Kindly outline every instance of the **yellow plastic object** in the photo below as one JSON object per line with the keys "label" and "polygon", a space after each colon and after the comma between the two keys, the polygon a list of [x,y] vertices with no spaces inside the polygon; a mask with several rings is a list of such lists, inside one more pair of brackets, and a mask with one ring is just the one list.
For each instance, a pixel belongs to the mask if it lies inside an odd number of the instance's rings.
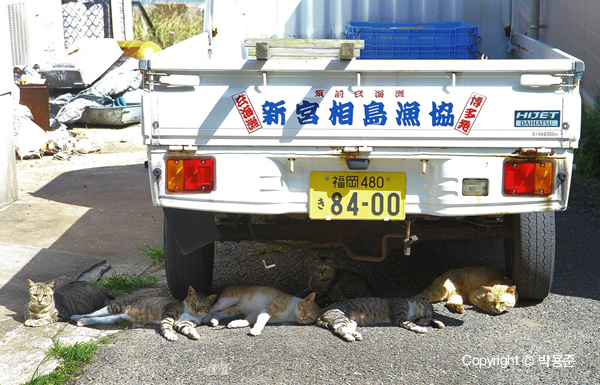
{"label": "yellow plastic object", "polygon": [[534,194],[541,195],[550,195],[552,191],[553,169],[553,164],[550,162],[535,163],[535,175]]}
{"label": "yellow plastic object", "polygon": [[149,41],[135,41],[128,40],[124,41],[117,41],[122,50],[124,55],[135,58],[139,60],[143,59],[147,57],[156,52],[160,51],[161,49],[156,43]]}
{"label": "yellow plastic object", "polygon": [[182,159],[168,159],[166,164],[166,168],[167,190],[170,192],[180,192],[184,190],[184,173],[183,171],[184,163]]}

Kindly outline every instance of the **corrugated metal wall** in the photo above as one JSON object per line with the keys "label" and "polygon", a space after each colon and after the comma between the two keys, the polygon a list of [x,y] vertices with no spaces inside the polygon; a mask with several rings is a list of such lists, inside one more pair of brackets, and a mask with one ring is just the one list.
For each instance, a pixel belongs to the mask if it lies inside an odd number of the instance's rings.
{"label": "corrugated metal wall", "polygon": [[[228,29],[246,29],[246,37],[297,38],[345,38],[345,24],[350,21],[365,22],[394,22],[407,23],[463,21],[477,25],[482,40],[478,50],[493,58],[506,58],[506,40],[502,18],[503,1],[499,0],[290,0],[283,1],[265,0],[243,1],[239,0],[214,0],[216,9],[214,24],[218,29],[220,34]],[[231,9],[240,9],[243,15],[240,19],[232,18]],[[219,8],[226,11],[219,13]]]}

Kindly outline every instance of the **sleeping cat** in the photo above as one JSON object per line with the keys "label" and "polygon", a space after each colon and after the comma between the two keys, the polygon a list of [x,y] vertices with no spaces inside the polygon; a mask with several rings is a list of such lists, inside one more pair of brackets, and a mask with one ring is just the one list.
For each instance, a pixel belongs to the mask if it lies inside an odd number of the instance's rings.
{"label": "sleeping cat", "polygon": [[319,307],[313,302],[316,294],[312,293],[303,299],[287,294],[278,289],[268,286],[233,286],[225,289],[220,295],[218,300],[213,306],[205,320],[213,326],[217,326],[220,319],[244,315],[246,319],[234,320],[228,324],[227,328],[236,328],[254,325],[250,331],[250,335],[259,336],[267,323],[279,323],[296,322],[302,324],[313,324],[319,312]]}
{"label": "sleeping cat", "polygon": [[335,258],[335,254],[331,253],[328,257],[321,257],[313,251],[314,261],[314,270],[308,281],[308,288],[298,296],[303,297],[312,292],[316,292],[316,300],[319,305],[324,306],[335,302],[344,301],[354,298],[375,296],[374,290],[366,279],[359,275],[353,272],[336,268]]}
{"label": "sleeping cat", "polygon": [[356,330],[357,326],[384,324],[396,325],[418,333],[426,333],[427,329],[423,327],[428,325],[438,328],[446,327],[442,322],[433,318],[433,309],[431,304],[423,298],[415,297],[410,299],[404,298],[390,298],[364,297],[336,303],[323,310],[315,323],[321,327],[332,330],[334,334],[349,342],[362,340],[362,335]]}
{"label": "sleeping cat", "polygon": [[76,281],[68,283],[57,288],[57,281],[52,281],[47,284],[42,282],[36,283],[27,278],[29,289],[29,317],[25,322],[25,326],[35,327],[53,323],[57,321],[68,321],[73,314],[86,313],[94,311],[108,305],[110,300],[115,298],[113,294],[106,290],[99,288],[91,283],[84,281]]}
{"label": "sleeping cat", "polygon": [[451,311],[457,313],[464,313],[463,303],[467,302],[492,315],[496,315],[506,312],[514,307],[518,299],[516,287],[504,274],[490,267],[468,267],[448,271],[437,278],[433,282],[422,294],[424,298],[432,302],[447,300],[446,307]]}
{"label": "sleeping cat", "polygon": [[190,285],[187,297],[182,301],[173,300],[165,297],[142,297],[138,296],[119,298],[111,305],[89,314],[72,316],[70,320],[77,321],[77,326],[84,326],[96,324],[114,324],[119,320],[123,319],[142,324],[160,324],[162,334],[167,340],[174,341],[178,339],[176,331],[192,339],[198,339],[199,335],[195,327],[200,324],[210,309],[211,305],[217,295],[206,296],[201,293],[197,293]]}

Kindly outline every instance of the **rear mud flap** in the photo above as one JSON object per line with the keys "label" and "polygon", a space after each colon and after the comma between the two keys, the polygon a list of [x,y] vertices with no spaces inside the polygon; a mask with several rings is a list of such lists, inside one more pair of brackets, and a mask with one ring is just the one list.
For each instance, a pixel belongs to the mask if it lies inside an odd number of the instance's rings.
{"label": "rear mud flap", "polygon": [[163,208],[165,217],[174,233],[175,238],[181,251],[184,255],[188,254],[208,244],[220,239],[221,235],[211,213],[206,212],[168,208]]}

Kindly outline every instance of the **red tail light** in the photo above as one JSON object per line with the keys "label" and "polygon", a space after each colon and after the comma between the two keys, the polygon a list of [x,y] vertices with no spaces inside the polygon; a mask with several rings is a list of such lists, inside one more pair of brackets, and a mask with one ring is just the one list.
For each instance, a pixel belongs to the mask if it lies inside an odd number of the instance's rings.
{"label": "red tail light", "polygon": [[546,196],[550,195],[552,191],[553,169],[553,163],[546,161],[537,161],[533,162],[506,162],[504,165],[504,193],[508,195],[535,195]]}
{"label": "red tail light", "polygon": [[168,159],[166,165],[166,172],[167,190],[170,192],[182,192],[186,191],[203,192],[211,192],[214,188],[214,161],[210,158],[194,158],[192,159]]}

